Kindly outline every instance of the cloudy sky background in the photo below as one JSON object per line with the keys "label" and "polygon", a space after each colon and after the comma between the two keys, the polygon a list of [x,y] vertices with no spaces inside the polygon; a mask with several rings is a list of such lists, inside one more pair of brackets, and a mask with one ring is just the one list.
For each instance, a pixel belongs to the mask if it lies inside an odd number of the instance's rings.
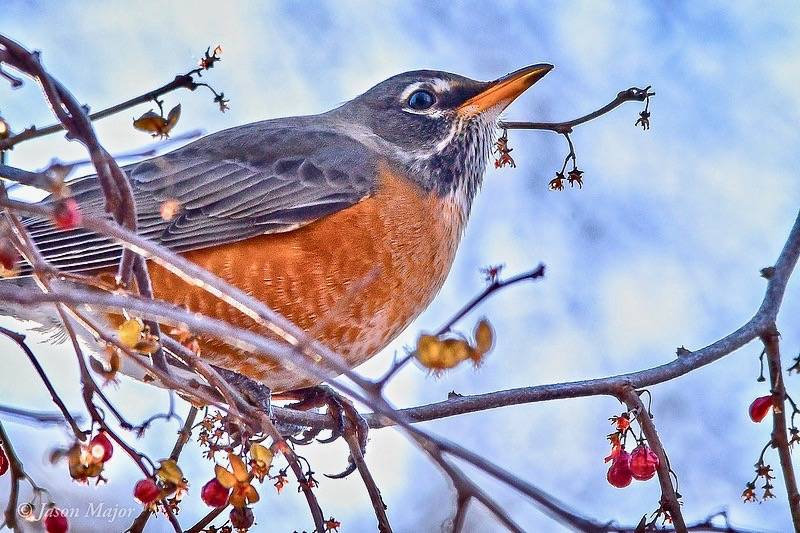
{"label": "cloudy sky background", "polygon": [[[450,389],[467,394],[634,371],[672,360],[676,346],[699,348],[737,328],[757,308],[765,287],[757,272],[776,258],[798,210],[800,83],[800,11],[794,3],[600,3],[363,2],[295,3],[136,2],[136,9],[117,2],[1,0],[0,32],[43,52],[43,62],[81,101],[99,109],[160,85],[194,64],[208,44],[223,43],[225,59],[207,77],[231,99],[231,111],[220,115],[205,92],[169,94],[166,106],[181,102],[184,112],[175,134],[198,127],[212,131],[260,119],[328,110],[394,73],[432,67],[486,80],[535,62],[552,62],[557,69],[508,109],[508,119],[563,120],[591,111],[631,85],[654,86],[652,129],[644,133],[633,125],[641,108],[635,102],[577,130],[573,136],[585,181],[584,190],[547,191],[547,183],[567,153],[562,138],[551,133],[511,132],[517,169],[489,170],[448,282],[430,309],[386,351],[361,369],[376,376],[421,329],[434,329],[482,287],[479,267],[504,262],[510,275],[546,262],[547,280],[498,294],[462,324],[466,328],[486,314],[497,328],[497,347],[479,372],[465,367],[436,380],[412,365],[388,389],[397,406],[411,406],[444,399]],[[780,478],[776,502],[742,505],[739,495],[770,429],[748,421],[747,405],[769,388],[756,382],[759,346],[755,344],[679,380],[652,388],[656,421],[679,479],[687,519],[697,519],[726,506],[737,524],[779,532],[790,525]],[[613,399],[597,398],[519,406],[429,423],[427,428],[480,452],[594,518],[632,523],[658,505],[656,481],[617,490],[605,483],[608,417],[621,410]],[[368,455],[397,531],[438,531],[453,510],[444,479],[397,432],[373,431]],[[67,440],[65,432],[7,424],[34,478],[51,488],[59,504],[94,501],[129,509],[136,468],[120,454],[109,466],[108,486],[79,489],[69,482],[65,468],[44,465],[46,450]],[[323,480],[318,493],[325,512],[343,521],[343,531],[369,531],[374,527],[369,501],[357,475],[345,481]],[[49,399],[21,354],[3,340],[1,403],[49,410]],[[311,527],[302,498],[290,490],[279,497],[266,485],[256,511],[260,531],[287,531]],[[0,84],[0,112],[16,128],[53,121],[33,83],[16,92]],[[41,168],[54,156],[67,160],[85,156],[81,147],[56,135],[17,147],[9,161],[24,168]],[[114,154],[146,145],[149,137],[131,129],[130,118],[147,110],[147,105],[96,124],[101,141]],[[80,406],[74,356],[62,347],[37,346],[42,360],[75,410]],[[514,492],[485,479],[485,487],[530,531],[562,531]],[[166,406],[166,395],[126,381],[111,395],[134,420]],[[194,488],[180,516],[186,525],[204,512],[196,493],[212,471],[190,447],[182,460]],[[787,358],[799,350],[797,282],[791,283],[779,324]],[[340,443],[304,450],[318,472],[332,472],[345,465],[346,449]],[[178,426],[161,423],[139,444],[152,458],[167,456]],[[468,530],[494,532],[498,526],[481,509],[472,508]],[[83,522],[81,529],[108,530],[101,522]],[[151,521],[151,531],[163,531],[167,522]],[[122,519],[109,527],[118,531],[130,525]],[[800,390],[797,378],[790,379],[789,391]]]}

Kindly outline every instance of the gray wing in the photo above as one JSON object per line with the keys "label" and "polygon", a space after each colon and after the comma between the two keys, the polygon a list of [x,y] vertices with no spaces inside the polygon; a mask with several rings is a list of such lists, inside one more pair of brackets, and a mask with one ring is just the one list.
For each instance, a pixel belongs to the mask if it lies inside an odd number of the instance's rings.
{"label": "gray wing", "polygon": [[[140,234],[179,252],[243,240],[257,235],[289,231],[355,204],[372,194],[375,186],[375,158],[364,145],[333,130],[311,125],[306,117],[256,123],[223,131],[206,137],[168,154],[125,167],[136,199]],[[61,231],[44,219],[27,219],[26,225],[45,256],[57,267],[69,271],[83,271],[115,265],[121,253],[120,245],[106,238],[81,230]],[[73,181],[70,189],[84,212],[104,216],[104,200],[95,175]],[[163,219],[161,213],[162,203],[174,199],[180,207],[179,215],[168,221]]]}

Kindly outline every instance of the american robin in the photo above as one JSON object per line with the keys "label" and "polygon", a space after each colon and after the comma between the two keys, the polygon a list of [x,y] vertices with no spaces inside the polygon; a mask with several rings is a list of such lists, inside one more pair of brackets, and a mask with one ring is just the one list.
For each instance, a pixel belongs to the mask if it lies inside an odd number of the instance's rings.
{"label": "american robin", "polygon": [[[508,104],[553,68],[539,63],[486,83],[446,72],[423,70],[395,75],[339,107],[318,115],[274,119],[235,127],[205,137],[165,155],[125,167],[137,202],[139,233],[171,249],[265,302],[343,356],[353,368],[380,351],[429,305],[447,276],[491,151],[497,119]],[[57,267],[70,272],[95,272],[114,267],[122,251],[117,243],[83,230],[59,231],[49,220],[31,219],[25,223],[45,257]],[[319,381],[277,362],[255,364],[252,356],[217,339],[201,338],[200,353],[211,364],[243,374],[278,392],[314,385]],[[186,283],[155,263],[150,266],[155,296],[245,328],[259,327],[252,320],[198,287]],[[71,181],[72,194],[85,212],[104,216],[102,192],[94,175]],[[179,208],[175,217],[162,217],[165,201]]]}

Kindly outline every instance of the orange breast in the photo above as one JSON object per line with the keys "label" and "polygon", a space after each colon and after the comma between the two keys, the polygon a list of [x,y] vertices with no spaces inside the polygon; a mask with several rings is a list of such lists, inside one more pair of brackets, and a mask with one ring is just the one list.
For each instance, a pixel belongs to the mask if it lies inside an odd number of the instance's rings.
{"label": "orange breast", "polygon": [[[395,172],[383,171],[381,185],[374,195],[349,208],[293,231],[256,237],[245,241],[187,253],[187,258],[254,296],[284,315],[344,357],[353,368],[384,347],[427,307],[443,283],[452,263],[463,224],[463,214],[456,202],[425,193]],[[239,372],[262,382],[278,392],[316,384],[319,380],[285,367],[278,362],[235,349],[217,339],[201,339],[201,355],[210,363]],[[154,263],[151,268],[155,296],[249,329],[259,327],[251,319],[197,287],[191,286]]]}

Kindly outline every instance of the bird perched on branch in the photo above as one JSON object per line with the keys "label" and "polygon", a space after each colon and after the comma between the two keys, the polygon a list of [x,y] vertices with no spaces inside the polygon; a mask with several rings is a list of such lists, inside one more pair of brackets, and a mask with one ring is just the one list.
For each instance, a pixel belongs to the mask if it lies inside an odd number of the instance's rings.
{"label": "bird perched on branch", "polygon": [[[552,65],[538,63],[491,82],[480,82],[450,73],[428,70],[409,72],[391,77],[336,109],[318,115],[274,119],[231,128],[203,138],[167,154],[125,167],[136,200],[139,233],[173,250],[266,303],[345,358],[352,368],[379,352],[428,306],[447,276],[491,151],[499,115],[512,101],[552,69]],[[31,218],[24,222],[45,258],[62,271],[88,273],[114,269],[122,253],[119,243],[81,229],[61,230],[48,219]],[[200,356],[213,365],[243,374],[279,392],[313,385],[320,381],[278,361],[239,350],[219,338],[199,338]],[[154,296],[245,328],[258,329],[257,323],[199,287],[184,281],[155,263],[150,265]],[[71,193],[84,212],[105,216],[103,191],[94,175],[70,182]],[[6,313],[29,318],[35,310],[5,309]],[[31,278],[19,278],[10,282],[29,283]],[[167,202],[171,213],[163,216]]]}

